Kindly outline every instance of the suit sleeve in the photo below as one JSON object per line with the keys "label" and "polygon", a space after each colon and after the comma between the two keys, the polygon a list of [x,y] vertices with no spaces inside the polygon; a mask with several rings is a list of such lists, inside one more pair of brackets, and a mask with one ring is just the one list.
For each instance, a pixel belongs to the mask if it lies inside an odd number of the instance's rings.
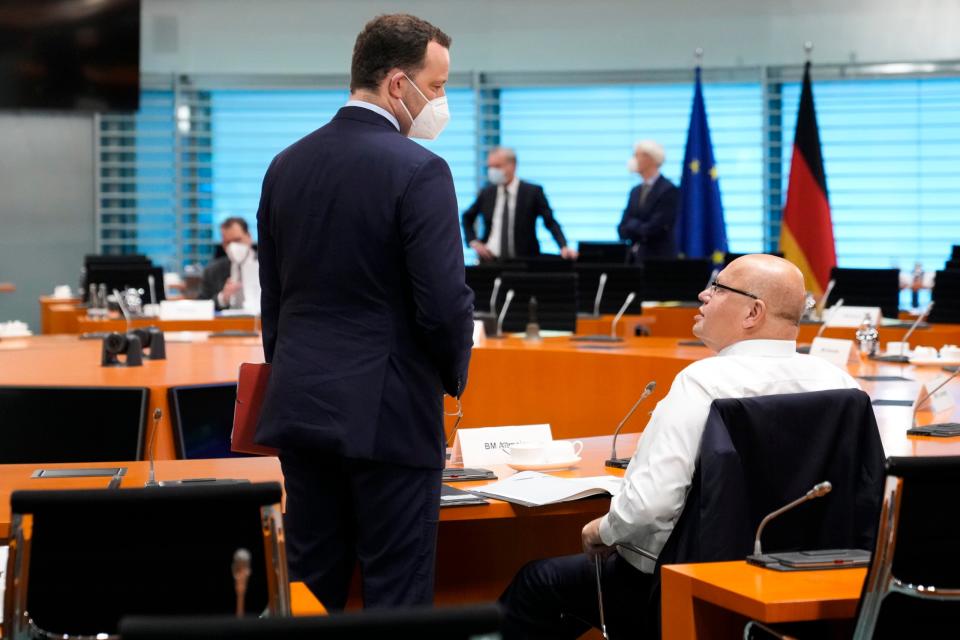
{"label": "suit sleeve", "polygon": [[544,191],[542,187],[537,187],[537,191],[535,197],[535,204],[536,214],[542,217],[545,225],[561,249],[568,246],[560,225],[554,217]]}
{"label": "suit sleeve", "polygon": [[219,283],[219,278],[212,260],[203,271],[202,274],[200,292],[199,290],[198,299],[207,300],[213,300],[218,311],[221,307],[218,299],[218,295],[222,287],[222,283]]}
{"label": "suit sleeve", "polygon": [[618,228],[618,235],[621,240],[628,240],[632,242],[638,241],[640,234],[640,221],[637,216],[637,212],[633,206],[634,198],[638,188],[633,188],[628,196],[628,201]]}
{"label": "suit sleeve", "polygon": [[267,171],[263,182],[259,207],[257,214],[258,244],[259,277],[261,289],[261,305],[262,337],[265,362],[272,362],[277,336],[281,290],[276,241],[271,229],[271,206],[270,197],[273,169],[277,159],[274,159]]}
{"label": "suit sleeve", "polygon": [[462,215],[462,221],[465,243],[469,245],[472,242],[477,239],[475,227],[476,219],[480,212],[481,207],[482,191],[470,206]]}
{"label": "suit sleeve", "polygon": [[416,321],[425,347],[438,370],[445,392],[452,396],[459,396],[465,387],[472,344],[473,322],[473,293],[466,284],[462,242],[458,226],[456,199],[451,173],[445,161],[434,156],[418,168],[406,190],[400,208],[400,231],[416,309]]}

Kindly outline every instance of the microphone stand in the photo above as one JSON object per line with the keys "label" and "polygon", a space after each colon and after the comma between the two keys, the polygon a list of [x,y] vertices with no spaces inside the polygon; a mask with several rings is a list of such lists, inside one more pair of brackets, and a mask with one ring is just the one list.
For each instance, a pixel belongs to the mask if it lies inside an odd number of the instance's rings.
{"label": "microphone stand", "polygon": [[636,297],[636,292],[630,292],[627,297],[624,303],[616,315],[611,325],[611,332],[610,337],[611,341],[621,341],[623,340],[616,335],[616,326],[623,316],[631,303],[633,302]]}
{"label": "microphone stand", "polygon": [[593,314],[595,318],[600,316],[600,306],[605,287],[608,277],[607,273],[601,273],[599,280],[597,292],[595,297]]}
{"label": "microphone stand", "polygon": [[656,381],[649,381],[642,394],[619,424],[614,432],[612,441],[611,456],[605,463],[606,467],[625,469],[629,463],[629,458],[618,458],[616,451],[616,442],[622,428],[634,413],[640,404],[653,392],[656,387]]}
{"label": "microphone stand", "polygon": [[159,422],[163,412],[160,408],[156,408],[153,415],[153,430],[150,439],[148,440],[149,454],[149,471],[148,480],[144,486],[149,487],[159,486],[155,476],[155,443],[157,436]]}
{"label": "microphone stand", "polygon": [[[828,480],[817,484],[804,495],[769,514],[763,518],[756,532],[754,544],[754,551],[752,555],[747,556],[747,561],[752,564],[756,564],[762,566],[766,566],[771,563],[771,559],[763,557],[761,542],[761,535],[766,525],[775,518],[807,501],[824,496],[832,490],[832,485]],[[779,561],[772,561],[776,564]]]}
{"label": "microphone stand", "polygon": [[[918,428],[916,422],[917,414],[920,408],[927,400],[960,375],[960,367],[952,375],[938,385],[932,390],[928,392],[916,403],[912,414],[911,431]],[[955,427],[955,423],[926,424],[923,428],[924,432],[936,430],[937,427]],[[928,433],[922,433],[919,435],[931,435]]]}
{"label": "microphone stand", "polygon": [[500,313],[497,319],[496,334],[493,338],[500,339],[504,338],[502,328],[507,312],[514,297],[515,293],[513,289],[509,289],[506,294],[504,303]]}

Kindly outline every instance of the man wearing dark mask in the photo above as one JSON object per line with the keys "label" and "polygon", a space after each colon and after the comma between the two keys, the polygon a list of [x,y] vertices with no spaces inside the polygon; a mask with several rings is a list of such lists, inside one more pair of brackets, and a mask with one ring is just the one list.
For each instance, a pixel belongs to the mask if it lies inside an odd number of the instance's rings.
{"label": "man wearing dark mask", "polygon": [[442,410],[442,392],[459,397],[464,390],[472,341],[472,294],[466,284],[454,186],[447,162],[407,137],[436,138],[450,118],[444,90],[449,70],[449,37],[431,24],[408,14],[383,15],[369,22],[356,39],[352,62],[350,99],[331,122],[276,155],[264,178],[258,216],[264,354],[272,369],[256,440],[279,449],[286,490],[285,528],[291,578],[303,581],[330,611],[343,609],[355,563],[360,562],[365,607],[428,605],[432,601],[435,548],[445,444]]}
{"label": "man wearing dark mask", "polygon": [[[475,251],[481,261],[487,262],[499,259],[521,258],[540,255],[540,248],[536,232],[537,219],[542,218],[545,225],[557,243],[564,259],[576,259],[577,252],[568,246],[560,226],[554,217],[542,187],[538,185],[519,180],[516,174],[517,159],[514,150],[506,147],[497,147],[489,152],[487,161],[489,185],[482,190],[473,204],[463,213],[462,218],[466,241]],[[479,238],[475,228],[478,216],[483,218],[483,234]]]}

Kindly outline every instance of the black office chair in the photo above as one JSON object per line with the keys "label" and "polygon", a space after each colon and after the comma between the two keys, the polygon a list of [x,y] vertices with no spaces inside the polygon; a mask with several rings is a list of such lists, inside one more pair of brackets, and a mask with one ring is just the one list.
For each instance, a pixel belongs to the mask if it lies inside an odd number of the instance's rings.
{"label": "black office chair", "polygon": [[149,406],[149,389],[140,387],[64,387],[2,386],[0,390],[0,414],[3,424],[0,434],[0,464],[71,462],[103,462],[143,459],[146,419]]}
{"label": "black office chair", "polygon": [[856,388],[714,401],[706,424],[694,475],[682,514],[658,557],[655,572],[656,579],[649,604],[652,620],[659,620],[659,569],[665,564],[741,560],[752,553],[756,528],[766,515],[805,494],[814,485],[826,480],[834,486],[829,495],[806,503],[772,520],[765,529],[761,543],[765,551],[789,551],[838,548],[873,549],[884,483],[884,458],[879,433],[869,396]]}
{"label": "black office chair", "polygon": [[205,459],[216,458],[249,457],[248,454],[236,453],[231,450],[231,436],[233,427],[237,390],[237,382],[229,383],[172,387],[167,391],[176,453],[178,459]]}
{"label": "black office chair", "polygon": [[645,288],[640,296],[643,300],[668,301],[676,301],[696,303],[699,295],[707,286],[715,267],[710,259],[648,259],[643,262]]}
{"label": "black office chair", "polygon": [[92,636],[96,634],[116,634],[121,617],[132,615],[232,615],[239,609],[233,573],[239,550],[247,550],[251,574],[240,610],[255,617],[265,611],[274,616],[290,615],[290,599],[280,502],[280,483],[237,483],[220,485],[90,490],[17,491],[11,497],[12,521],[3,637],[7,638]]}
{"label": "black office chair", "polygon": [[538,322],[541,329],[574,332],[576,328],[577,314],[577,273],[530,273],[506,272],[501,275],[502,282],[498,295],[496,307],[502,311],[507,293],[511,290],[515,293],[504,320],[503,332],[524,332],[528,324],[530,299],[536,296]]}
{"label": "black office chair", "polygon": [[960,271],[943,270],[936,273],[932,294],[932,300],[935,304],[928,317],[928,321],[932,323],[960,323]]}
{"label": "black office chair", "polygon": [[[629,293],[633,292],[637,295],[626,310],[626,314],[642,314],[641,292],[643,291],[644,279],[643,269],[637,266],[622,264],[583,264],[577,263],[575,269],[578,276],[578,311],[583,314],[594,315],[597,310],[601,314],[616,314],[621,309]],[[599,284],[603,274],[606,274],[605,285],[597,307],[597,300]]]}
{"label": "black office chair", "polygon": [[578,255],[577,262],[581,264],[625,264],[629,261],[630,253],[630,244],[623,242],[578,242]]}
{"label": "black office chair", "polygon": [[353,640],[357,638],[392,637],[438,640],[464,640],[499,637],[501,614],[498,607],[493,603],[452,608],[421,608],[350,613],[326,617],[311,617],[276,619],[238,620],[234,618],[132,618],[121,622],[120,630],[123,640],[204,640],[210,638],[232,638],[250,640],[271,640],[275,638],[303,639],[322,638],[332,640]]}
{"label": "black office chair", "polygon": [[864,587],[854,638],[901,638],[908,634],[917,637],[949,637],[957,634],[957,622],[960,618],[960,554],[956,551],[960,537],[960,521],[952,507],[960,490],[960,456],[945,457],[893,457],[888,460],[885,494],[874,556]]}
{"label": "black office chair", "polygon": [[897,318],[899,314],[900,269],[854,269],[833,267],[830,278],[835,281],[835,285],[827,300],[827,306],[831,306],[842,297],[846,306],[865,306],[880,307],[882,315],[889,318]]}
{"label": "black office chair", "polygon": [[466,284],[473,290],[475,296],[474,307],[477,312],[491,312],[491,297],[494,290],[496,279],[501,277],[504,270],[502,264],[494,263],[470,266],[466,266],[465,273]]}
{"label": "black office chair", "polygon": [[[924,638],[955,637],[960,610],[960,556],[955,549],[960,536],[960,523],[951,507],[960,489],[960,456],[946,457],[896,457],[888,459],[885,491],[874,553],[862,593],[853,637],[858,640],[913,637]],[[793,635],[784,634],[780,625],[773,627],[751,621],[745,629],[745,637],[753,639],[805,637],[810,638],[821,637],[817,632],[804,632],[802,625],[797,625]]]}

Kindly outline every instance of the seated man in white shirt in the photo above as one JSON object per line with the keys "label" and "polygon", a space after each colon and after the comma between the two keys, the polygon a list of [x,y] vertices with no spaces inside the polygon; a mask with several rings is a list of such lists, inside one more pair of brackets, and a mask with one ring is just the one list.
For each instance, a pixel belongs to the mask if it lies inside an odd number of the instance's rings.
{"label": "seated man in white shirt", "polygon": [[731,262],[698,297],[702,303],[692,332],[718,355],[691,364],[677,375],[667,395],[658,404],[643,433],[627,469],[622,492],[612,500],[608,514],[587,524],[582,531],[583,554],[531,562],[520,571],[500,599],[505,609],[504,638],[576,638],[599,621],[593,555],[606,555],[603,566],[605,618],[611,637],[635,637],[643,628],[654,563],[616,545],[626,542],[659,555],[680,516],[691,483],[704,427],[712,400],[859,387],[848,373],[822,359],[795,353],[799,322],[806,305],[803,274],[790,262],[770,255],[748,255]]}

